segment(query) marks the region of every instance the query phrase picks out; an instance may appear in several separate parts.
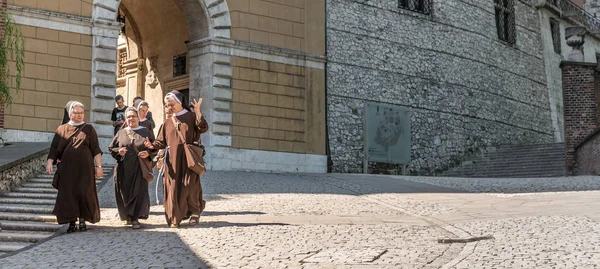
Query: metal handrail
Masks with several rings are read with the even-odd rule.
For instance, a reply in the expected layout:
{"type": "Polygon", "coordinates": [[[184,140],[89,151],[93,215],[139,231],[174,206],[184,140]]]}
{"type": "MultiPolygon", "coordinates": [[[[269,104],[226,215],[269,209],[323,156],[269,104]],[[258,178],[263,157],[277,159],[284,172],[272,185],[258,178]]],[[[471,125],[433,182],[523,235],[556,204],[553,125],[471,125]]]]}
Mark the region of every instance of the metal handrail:
{"type": "Polygon", "coordinates": [[[591,31],[596,30],[600,30],[600,21],[595,15],[588,12],[571,1],[569,0],[548,0],[548,3],[556,7],[563,12],[563,15],[581,24],[586,27],[591,31]]]}

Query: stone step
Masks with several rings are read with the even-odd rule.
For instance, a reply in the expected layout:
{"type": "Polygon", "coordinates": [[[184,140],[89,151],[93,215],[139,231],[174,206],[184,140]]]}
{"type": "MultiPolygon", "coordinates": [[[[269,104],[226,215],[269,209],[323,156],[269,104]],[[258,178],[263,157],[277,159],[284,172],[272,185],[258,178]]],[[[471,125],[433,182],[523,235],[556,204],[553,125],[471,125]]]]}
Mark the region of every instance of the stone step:
{"type": "Polygon", "coordinates": [[[46,199],[56,199],[57,195],[56,193],[35,193],[15,192],[7,192],[5,193],[1,193],[0,196],[10,198],[27,198],[46,199]]]}
{"type": "Polygon", "coordinates": [[[3,231],[37,231],[54,232],[58,230],[62,225],[57,224],[40,222],[22,221],[14,221],[0,220],[0,226],[3,231]]]}
{"type": "Polygon", "coordinates": [[[0,252],[3,252],[7,253],[17,251],[30,245],[30,243],[16,242],[0,242],[0,252]]]}
{"type": "Polygon", "coordinates": [[[51,185],[53,179],[51,178],[39,178],[37,177],[35,178],[30,179],[26,182],[31,183],[42,183],[51,185]]]}
{"type": "Polygon", "coordinates": [[[0,204],[17,204],[38,205],[54,205],[55,203],[55,199],[49,200],[50,199],[22,198],[21,198],[0,197],[0,204]]]}
{"type": "Polygon", "coordinates": [[[42,178],[49,179],[47,178],[52,179],[53,179],[54,175],[42,174],[40,174],[35,177],[37,178],[42,178]]]}
{"type": "Polygon", "coordinates": [[[55,234],[52,232],[33,232],[13,231],[0,231],[0,242],[27,242],[34,243],[44,239],[55,234]]]}
{"type": "Polygon", "coordinates": [[[537,144],[517,145],[510,145],[500,146],[496,148],[498,149],[538,149],[545,148],[560,149],[564,149],[564,143],[549,143],[545,144],[537,144]]]}
{"type": "Polygon", "coordinates": [[[14,192],[25,193],[50,193],[55,194],[59,191],[51,187],[49,188],[38,188],[22,187],[18,187],[13,190],[14,192]]]}
{"type": "Polygon", "coordinates": [[[51,214],[53,209],[53,204],[52,206],[32,205],[28,205],[8,204],[0,204],[0,212],[24,213],[37,214],[42,214],[46,215],[51,214]]]}
{"type": "Polygon", "coordinates": [[[50,183],[31,183],[27,182],[22,184],[21,183],[21,187],[26,188],[41,188],[50,189],[54,189],[50,183]]]}
{"type": "Polygon", "coordinates": [[[486,177],[493,178],[497,177],[516,178],[542,177],[550,177],[565,176],[567,173],[551,173],[534,171],[532,172],[504,172],[490,173],[484,172],[477,171],[473,172],[456,173],[448,174],[445,176],[454,177],[481,177],[479,178],[486,177]]]}
{"type": "Polygon", "coordinates": [[[525,167],[536,166],[545,167],[562,166],[566,165],[564,159],[559,160],[551,160],[541,161],[531,160],[527,161],[523,160],[492,160],[474,161],[469,165],[478,166],[483,166],[481,167],[490,166],[521,166],[525,167]]]}
{"type": "Polygon", "coordinates": [[[55,216],[53,215],[43,214],[45,215],[28,213],[10,212],[0,212],[0,223],[2,223],[2,221],[31,221],[38,222],[55,223],[57,220],[55,216]]]}

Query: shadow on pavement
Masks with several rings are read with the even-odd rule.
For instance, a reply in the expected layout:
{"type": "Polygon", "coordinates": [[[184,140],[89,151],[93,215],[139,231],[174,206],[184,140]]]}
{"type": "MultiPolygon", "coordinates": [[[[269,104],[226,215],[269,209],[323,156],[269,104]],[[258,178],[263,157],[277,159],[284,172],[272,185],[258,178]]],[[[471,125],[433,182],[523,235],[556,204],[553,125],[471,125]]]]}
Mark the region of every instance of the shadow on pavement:
{"type": "Polygon", "coordinates": [[[265,194],[288,193],[322,194],[358,195],[384,193],[520,193],[582,191],[600,190],[600,177],[596,176],[563,177],[549,178],[452,178],[380,175],[348,174],[285,174],[242,172],[208,171],[202,178],[203,189],[208,196],[235,194],[265,194]]]}
{"type": "Polygon", "coordinates": [[[124,229],[106,230],[101,226],[94,225],[88,232],[78,232],[56,237],[33,248],[5,258],[0,263],[2,268],[134,268],[211,268],[204,260],[193,252],[177,233],[168,231],[157,231],[139,230],[139,232],[133,232],[124,229]]]}

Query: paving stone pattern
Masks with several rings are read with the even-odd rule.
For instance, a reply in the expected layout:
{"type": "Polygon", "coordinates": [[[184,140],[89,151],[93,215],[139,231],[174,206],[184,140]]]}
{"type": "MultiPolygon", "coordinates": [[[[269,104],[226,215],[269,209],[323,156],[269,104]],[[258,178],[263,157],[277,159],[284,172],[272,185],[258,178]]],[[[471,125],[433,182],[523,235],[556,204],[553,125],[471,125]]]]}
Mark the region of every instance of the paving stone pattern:
{"type": "MultiPolygon", "coordinates": [[[[150,218],[141,222],[145,229],[133,230],[118,219],[114,198],[112,182],[108,181],[99,194],[102,205],[102,221],[85,233],[63,234],[28,249],[0,259],[1,268],[267,268],[593,268],[599,264],[598,234],[600,217],[594,209],[600,205],[600,177],[588,177],[540,179],[469,179],[333,174],[317,175],[270,174],[210,171],[202,178],[208,204],[198,227],[189,227],[185,221],[180,229],[166,228],[162,205],[152,205],[150,218]],[[494,239],[465,243],[441,244],[438,239],[464,239],[488,235],[494,239]],[[498,196],[502,190],[528,196],[498,196]]],[[[155,181],[149,188],[153,194],[155,181]]]]}

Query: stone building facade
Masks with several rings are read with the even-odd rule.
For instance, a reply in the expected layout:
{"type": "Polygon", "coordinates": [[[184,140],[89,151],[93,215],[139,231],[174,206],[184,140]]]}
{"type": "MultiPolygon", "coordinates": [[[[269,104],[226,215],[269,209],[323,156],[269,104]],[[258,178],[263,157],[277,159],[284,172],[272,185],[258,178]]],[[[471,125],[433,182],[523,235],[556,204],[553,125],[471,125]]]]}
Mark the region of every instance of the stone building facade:
{"type": "MultiPolygon", "coordinates": [[[[15,103],[5,109],[2,136],[9,141],[49,141],[62,116],[62,109],[68,100],[79,100],[86,105],[86,120],[94,125],[101,138],[101,145],[104,149],[113,136],[110,115],[115,105],[114,95],[124,94],[128,105],[134,96],[140,96],[149,101],[157,126],[163,122],[162,95],[173,89],[184,91],[190,98],[203,98],[202,110],[210,124],[210,131],[202,136],[202,140],[207,149],[206,161],[210,170],[246,170],[288,172],[324,172],[326,168],[325,124],[325,5],[323,1],[297,0],[282,1],[270,0],[121,0],[7,0],[8,8],[25,35],[26,62],[21,93],[15,96],[15,103]]],[[[113,162],[106,153],[104,162],[113,162]]]]}
{"type": "Polygon", "coordinates": [[[532,1],[506,1],[515,3],[513,9],[503,9],[490,0],[399,1],[395,0],[368,1],[348,0],[327,0],[327,51],[328,129],[334,172],[363,172],[363,113],[365,102],[377,102],[410,108],[412,132],[411,153],[412,159],[407,168],[413,174],[435,174],[456,165],[468,155],[490,146],[501,145],[546,143],[560,140],[560,123],[552,120],[538,11],[532,1]],[[500,38],[496,14],[499,10],[513,15],[515,24],[506,26],[514,31],[500,38]],[[402,6],[405,3],[431,4],[426,10],[417,6],[402,6]]]}

